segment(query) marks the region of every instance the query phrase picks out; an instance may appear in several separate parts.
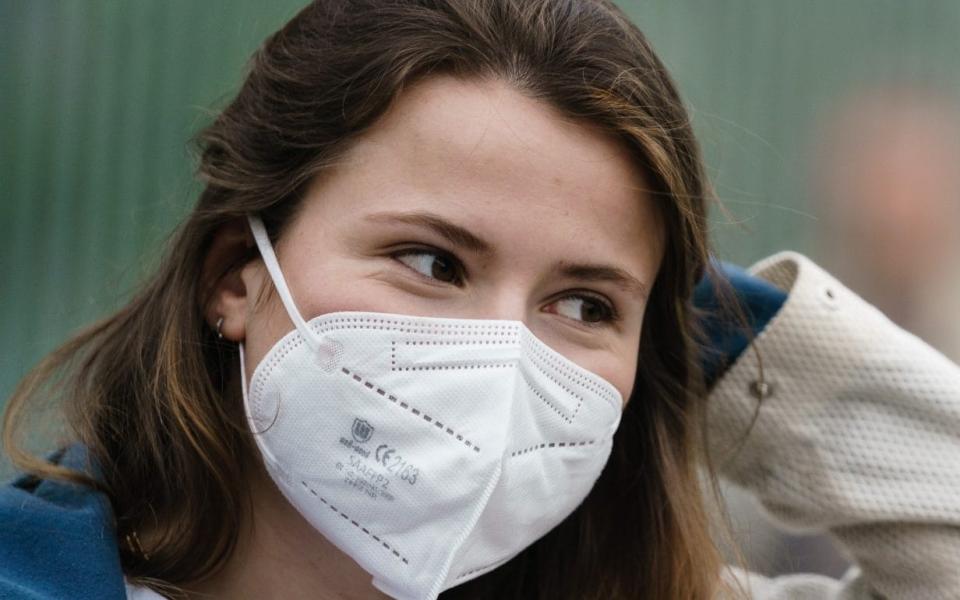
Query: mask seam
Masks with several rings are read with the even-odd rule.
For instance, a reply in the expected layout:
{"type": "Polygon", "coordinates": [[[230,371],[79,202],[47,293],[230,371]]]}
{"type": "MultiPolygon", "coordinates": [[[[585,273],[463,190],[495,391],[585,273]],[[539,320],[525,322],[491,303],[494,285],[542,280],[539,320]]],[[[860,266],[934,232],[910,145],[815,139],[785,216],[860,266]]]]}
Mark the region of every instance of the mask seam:
{"type": "Polygon", "coordinates": [[[473,574],[480,572],[480,571],[491,570],[507,562],[516,556],[519,553],[514,553],[507,557],[498,559],[486,565],[469,570],[456,576],[454,579],[456,581],[473,574]]]}
{"type": "MultiPolygon", "coordinates": [[[[519,328],[501,325],[474,325],[438,324],[404,327],[388,327],[370,324],[372,321],[359,318],[340,317],[321,323],[308,323],[308,327],[314,330],[318,336],[328,332],[348,329],[385,330],[405,333],[429,335],[436,334],[449,334],[449,332],[430,331],[435,327],[459,329],[476,329],[489,330],[496,335],[503,335],[501,331],[507,329],[519,331],[519,328]],[[341,323],[352,323],[348,325],[338,325],[341,323]]],[[[603,396],[613,403],[617,399],[607,390],[591,381],[593,375],[578,372],[560,361],[570,359],[554,357],[539,345],[543,344],[528,338],[527,342],[535,356],[552,369],[559,371],[572,383],[603,396]]],[[[473,343],[494,345],[500,340],[483,340],[469,339],[455,342],[425,340],[420,343],[441,344],[460,344],[465,345],[473,343]]],[[[401,325],[402,321],[390,319],[374,319],[371,323],[401,325]]],[[[518,336],[518,341],[523,345],[524,339],[518,336]]],[[[469,335],[474,332],[465,331],[461,334],[469,335]]],[[[295,339],[286,343],[295,343],[295,339]]]]}
{"type": "MultiPolygon", "coordinates": [[[[518,364],[518,369],[523,380],[526,385],[534,394],[538,398],[547,406],[550,408],[568,424],[572,424],[577,412],[583,401],[582,397],[570,391],[565,387],[561,385],[561,387],[576,397],[577,397],[579,402],[572,418],[567,416],[563,411],[553,403],[533,385],[522,366],[518,364]]],[[[548,374],[544,373],[549,378],[553,380],[548,374]]]]}
{"type": "MultiPolygon", "coordinates": [[[[398,340],[391,338],[391,371],[416,371],[439,370],[469,370],[481,368],[502,368],[514,366],[516,359],[509,359],[505,361],[493,362],[473,363],[450,365],[429,365],[397,366],[397,348],[398,340]]],[[[425,341],[424,344],[420,344],[415,341],[405,340],[401,340],[406,345],[447,345],[442,342],[425,341]]],[[[505,340],[501,342],[496,342],[491,344],[481,343],[478,345],[506,345],[511,342],[505,340]]]]}
{"type": "MultiPolygon", "coordinates": [[[[542,350],[528,340],[528,347],[534,357],[547,365],[539,364],[537,360],[530,361],[542,374],[558,385],[568,393],[578,398],[578,404],[572,416],[568,417],[551,404],[547,404],[569,423],[576,417],[583,403],[583,397],[572,390],[551,373],[547,372],[546,367],[551,367],[572,385],[578,385],[601,396],[614,408],[619,410],[615,397],[610,396],[607,391],[592,385],[582,376],[572,372],[562,364],[557,364],[556,360],[544,354],[542,350]]],[[[306,341],[302,335],[298,337],[294,336],[284,342],[264,367],[263,376],[255,373],[252,387],[256,386],[258,399],[262,396],[262,383],[268,373],[274,369],[287,355],[306,341]]],[[[320,330],[315,332],[320,335],[333,331],[349,329],[382,330],[386,328],[376,326],[350,325],[335,325],[334,322],[359,321],[359,319],[340,318],[334,320],[329,324],[309,325],[320,330]]],[[[467,365],[444,367],[396,367],[394,349],[393,364],[394,370],[407,370],[411,371],[428,370],[445,370],[477,368],[477,366],[467,365]]],[[[490,366],[496,368],[512,367],[515,362],[491,363],[490,366]]],[[[485,343],[477,340],[462,340],[464,345],[471,343],[485,343]]],[[[425,340],[437,344],[443,343],[440,341],[425,340]]],[[[415,333],[411,331],[401,331],[401,333],[415,333]]],[[[523,339],[519,340],[522,350],[523,339]]],[[[480,365],[479,368],[484,368],[489,365],[480,365]]],[[[524,375],[524,380],[529,383],[524,375]]],[[[261,407],[258,400],[257,406],[261,407]]]]}
{"type": "Polygon", "coordinates": [[[428,423],[432,424],[438,429],[446,433],[461,442],[469,448],[473,449],[477,454],[481,451],[479,447],[461,434],[455,432],[452,428],[417,408],[410,405],[407,402],[400,400],[394,395],[388,392],[381,387],[364,378],[345,367],[341,367],[341,372],[370,390],[374,391],[379,395],[388,399],[413,415],[418,416],[428,423]]]}
{"type": "MultiPolygon", "coordinates": [[[[613,404],[617,404],[617,398],[608,390],[595,384],[595,379],[593,375],[589,376],[583,374],[575,371],[567,365],[560,362],[561,359],[550,355],[547,351],[548,348],[542,348],[540,343],[535,340],[528,340],[528,344],[532,346],[531,350],[534,356],[547,366],[556,370],[561,371],[572,384],[580,386],[587,390],[602,396],[613,404]]],[[[561,360],[569,360],[564,356],[561,360]]],[[[555,352],[551,348],[549,352],[555,352]]]]}
{"type": "Polygon", "coordinates": [[[343,512],[319,494],[303,480],[299,481],[305,489],[340,516],[362,531],[389,551],[404,563],[409,564],[408,559],[400,553],[397,549],[393,547],[387,542],[377,535],[373,533],[343,512]]]}

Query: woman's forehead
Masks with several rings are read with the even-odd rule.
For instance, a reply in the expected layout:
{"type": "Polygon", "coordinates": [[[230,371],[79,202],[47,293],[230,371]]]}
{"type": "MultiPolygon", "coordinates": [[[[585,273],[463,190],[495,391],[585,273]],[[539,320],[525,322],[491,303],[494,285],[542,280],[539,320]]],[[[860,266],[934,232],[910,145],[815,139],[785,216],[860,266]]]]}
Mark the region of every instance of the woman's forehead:
{"type": "Polygon", "coordinates": [[[626,149],[612,136],[580,122],[572,122],[547,103],[529,98],[506,83],[496,79],[466,80],[443,76],[425,80],[402,92],[389,111],[361,138],[353,154],[377,157],[379,167],[395,168],[398,175],[416,175],[415,181],[467,181],[471,183],[504,181],[530,189],[560,187],[571,192],[587,193],[600,187],[609,192],[645,187],[645,181],[626,149]]]}
{"type": "Polygon", "coordinates": [[[325,203],[338,197],[349,198],[354,212],[428,211],[453,217],[464,225],[502,232],[504,238],[536,234],[542,244],[562,245],[618,254],[628,260],[633,253],[635,266],[646,271],[659,260],[662,243],[662,227],[642,174],[626,148],[610,135],[583,124],[566,120],[552,106],[529,98],[498,80],[464,80],[437,76],[407,89],[380,121],[363,134],[331,176],[323,180],[325,203]]]}

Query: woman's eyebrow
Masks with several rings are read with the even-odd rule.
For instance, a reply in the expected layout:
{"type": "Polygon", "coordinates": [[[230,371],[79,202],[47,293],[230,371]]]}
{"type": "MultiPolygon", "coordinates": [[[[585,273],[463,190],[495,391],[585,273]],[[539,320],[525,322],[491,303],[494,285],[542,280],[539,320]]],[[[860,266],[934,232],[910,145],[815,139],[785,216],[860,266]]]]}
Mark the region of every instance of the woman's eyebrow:
{"type": "Polygon", "coordinates": [[[412,212],[383,212],[375,213],[365,216],[366,220],[381,223],[402,223],[427,228],[444,238],[452,244],[481,255],[493,255],[493,249],[491,244],[461,226],[457,225],[434,213],[419,211],[412,212]]]}
{"type": "MultiPolygon", "coordinates": [[[[492,255],[494,252],[491,244],[463,227],[458,225],[435,213],[423,211],[409,211],[407,212],[380,212],[367,215],[364,220],[379,223],[398,223],[412,225],[429,229],[456,246],[481,255],[492,255]]],[[[616,266],[599,264],[559,262],[553,270],[557,275],[586,282],[610,282],[643,300],[647,298],[649,291],[648,286],[625,270],[616,266]]]]}
{"type": "Polygon", "coordinates": [[[647,285],[621,268],[608,265],[577,263],[561,263],[556,267],[556,271],[559,275],[574,279],[590,282],[609,282],[645,301],[648,297],[649,289],[647,285]]]}

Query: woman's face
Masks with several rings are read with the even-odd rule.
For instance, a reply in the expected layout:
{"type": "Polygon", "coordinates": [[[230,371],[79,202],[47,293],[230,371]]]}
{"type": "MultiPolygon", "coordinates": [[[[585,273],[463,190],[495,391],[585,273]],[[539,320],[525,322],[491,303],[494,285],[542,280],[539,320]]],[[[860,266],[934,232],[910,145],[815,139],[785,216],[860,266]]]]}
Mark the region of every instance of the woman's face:
{"type": "MultiPolygon", "coordinates": [[[[389,111],[361,137],[342,162],[312,182],[301,207],[276,243],[276,254],[303,318],[344,310],[385,312],[422,316],[520,320],[547,345],[614,384],[626,400],[633,387],[643,312],[663,253],[663,230],[644,181],[625,148],[603,133],[565,120],[550,105],[527,98],[498,80],[466,81],[444,76],[424,80],[403,92],[389,111]]],[[[275,293],[258,303],[259,290],[270,281],[261,260],[242,269],[243,293],[224,304],[225,334],[246,341],[248,378],[268,350],[293,327],[275,293]]]]}

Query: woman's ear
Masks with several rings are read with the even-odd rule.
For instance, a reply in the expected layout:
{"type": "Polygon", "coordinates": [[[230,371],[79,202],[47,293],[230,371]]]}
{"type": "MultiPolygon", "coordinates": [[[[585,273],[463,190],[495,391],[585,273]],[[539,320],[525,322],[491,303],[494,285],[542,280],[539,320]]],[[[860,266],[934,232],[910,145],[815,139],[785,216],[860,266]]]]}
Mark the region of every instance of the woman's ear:
{"type": "Polygon", "coordinates": [[[227,339],[236,342],[244,340],[246,335],[246,322],[249,304],[255,297],[257,290],[251,290],[242,273],[243,267],[258,255],[246,218],[237,218],[223,225],[215,233],[204,261],[200,287],[201,293],[200,301],[207,324],[227,339]]]}

